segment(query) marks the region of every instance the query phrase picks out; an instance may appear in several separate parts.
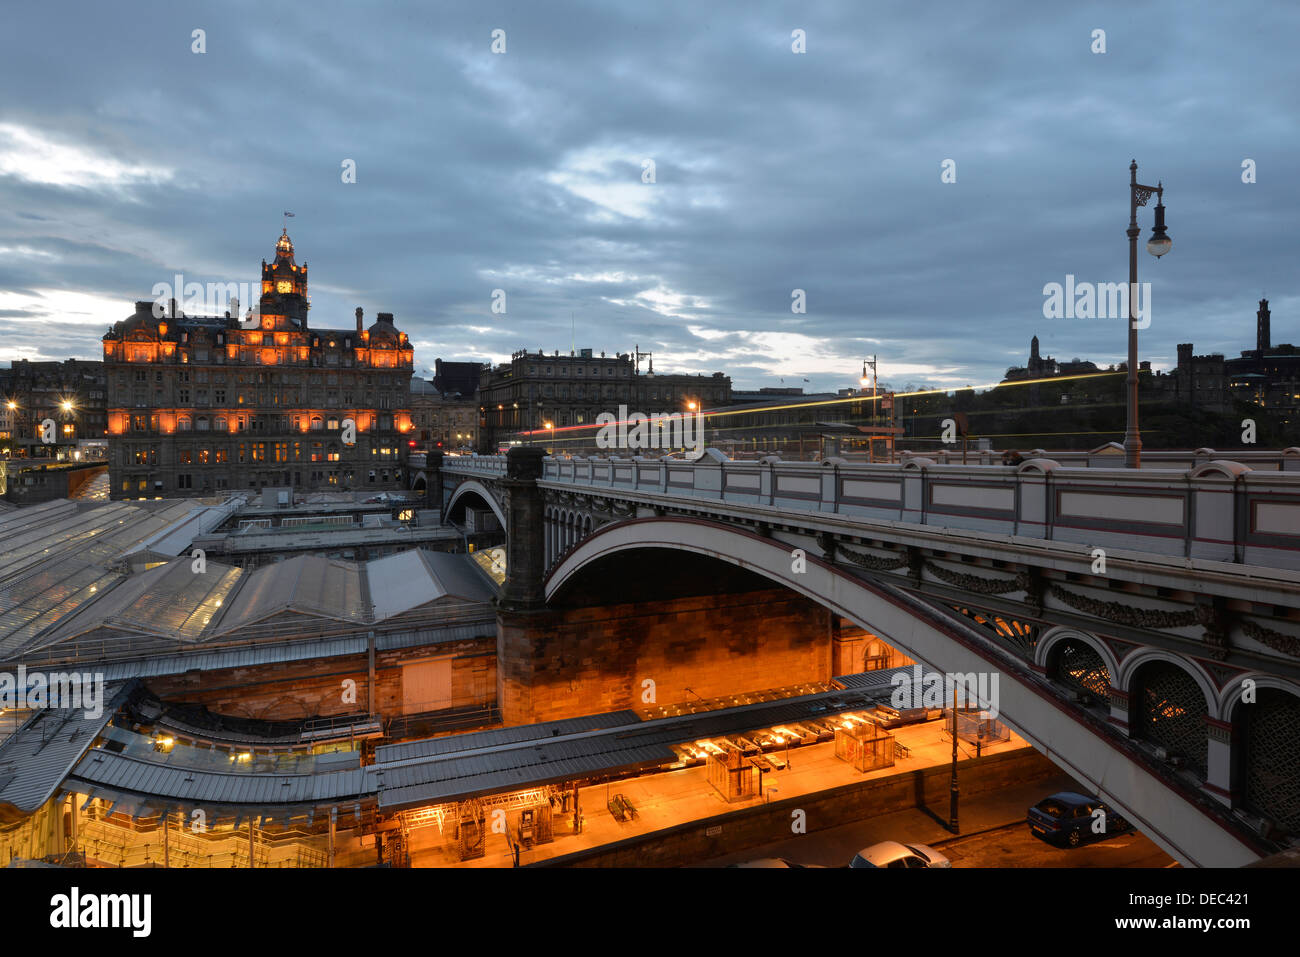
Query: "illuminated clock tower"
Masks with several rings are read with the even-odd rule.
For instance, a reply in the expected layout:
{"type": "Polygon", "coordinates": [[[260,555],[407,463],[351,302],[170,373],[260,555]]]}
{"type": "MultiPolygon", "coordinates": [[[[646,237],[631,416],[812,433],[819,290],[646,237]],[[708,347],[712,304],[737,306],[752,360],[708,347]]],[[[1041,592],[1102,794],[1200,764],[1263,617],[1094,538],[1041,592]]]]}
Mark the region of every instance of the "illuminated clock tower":
{"type": "Polygon", "coordinates": [[[306,329],[309,304],[307,296],[307,265],[296,266],[294,259],[294,248],[285,228],[276,243],[276,254],[273,263],[262,262],[262,293],[260,301],[261,324],[264,329],[291,328],[306,329]]]}

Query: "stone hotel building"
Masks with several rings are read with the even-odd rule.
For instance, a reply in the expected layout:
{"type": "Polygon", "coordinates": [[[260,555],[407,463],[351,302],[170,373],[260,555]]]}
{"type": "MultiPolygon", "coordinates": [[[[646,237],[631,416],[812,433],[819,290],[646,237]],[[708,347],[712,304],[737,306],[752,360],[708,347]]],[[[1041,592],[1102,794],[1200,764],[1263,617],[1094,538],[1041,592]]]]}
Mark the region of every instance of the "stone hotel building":
{"type": "Polygon", "coordinates": [[[386,312],[366,329],[358,307],[354,329],[310,328],[307,264],[295,264],[293,243],[285,231],[276,243],[274,262],[263,261],[259,309],[240,322],[238,308],[222,317],[189,316],[177,310],[175,300],[156,317],[153,302],[136,302],[136,313],[113,326],[103,340],[112,495],[116,498],[199,495],[288,485],[304,491],[400,488],[411,417],[408,389],[413,366],[413,347],[386,312]]]}

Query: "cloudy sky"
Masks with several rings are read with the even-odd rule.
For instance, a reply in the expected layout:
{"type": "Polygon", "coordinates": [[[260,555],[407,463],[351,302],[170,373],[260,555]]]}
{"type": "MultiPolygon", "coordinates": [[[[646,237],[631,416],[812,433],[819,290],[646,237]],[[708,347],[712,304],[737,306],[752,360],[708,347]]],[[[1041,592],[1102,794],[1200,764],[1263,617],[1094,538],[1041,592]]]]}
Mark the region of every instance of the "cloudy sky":
{"type": "MultiPolygon", "coordinates": [[[[310,264],[313,325],[350,327],[354,308],[392,312],[414,341],[419,369],[442,359],[502,360],[516,349],[653,351],[657,371],[729,372],[739,387],[787,384],[829,390],[855,384],[864,355],[877,354],[883,381],[951,386],[995,382],[1039,334],[1045,354],[1113,363],[1126,354],[1122,319],[1044,319],[1045,283],[1127,281],[1128,162],[1138,159],[1140,182],[1163,180],[1173,252],[1158,262],[1142,251],[1139,279],[1152,281],[1153,314],[1141,351],[1157,368],[1171,366],[1178,341],[1230,354],[1253,345],[1256,300],[1271,299],[1275,342],[1300,340],[1296,239],[1300,7],[1288,4],[848,2],[358,3],[107,3],[11,4],[0,41],[0,360],[99,356],[99,336],[163,281],[256,282],[288,210],[298,261],[310,264]],[[492,312],[493,289],[505,290],[505,314],[492,312]],[[792,313],[793,290],[804,290],[807,312],[792,313]],[[1257,182],[1243,183],[1243,161],[1253,160],[1257,182]],[[504,30],[504,52],[493,53],[493,31],[504,30]]],[[[1154,214],[1140,210],[1145,243],[1154,214]]]]}

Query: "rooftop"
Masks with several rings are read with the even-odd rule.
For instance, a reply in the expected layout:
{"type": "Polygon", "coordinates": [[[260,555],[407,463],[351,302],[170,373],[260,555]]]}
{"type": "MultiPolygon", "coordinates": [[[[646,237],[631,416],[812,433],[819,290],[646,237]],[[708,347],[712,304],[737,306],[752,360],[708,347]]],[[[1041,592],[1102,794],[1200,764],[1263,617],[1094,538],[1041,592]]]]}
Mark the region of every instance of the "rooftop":
{"type": "MultiPolygon", "coordinates": [[[[82,504],[62,500],[0,513],[0,537],[6,544],[0,556],[0,663],[110,662],[180,656],[237,645],[276,645],[279,654],[288,654],[282,643],[353,635],[398,617],[407,629],[438,627],[489,615],[495,584],[468,556],[414,549],[365,563],[308,554],[248,570],[208,559],[201,567],[189,556],[190,544],[204,528],[221,521],[235,503],[218,506],[188,501],[82,504]]],[[[435,527],[409,530],[410,541],[459,533],[435,527]]],[[[333,533],[291,531],[268,537],[309,539],[333,533]]],[[[344,530],[354,536],[392,535],[392,529],[344,530]]]]}

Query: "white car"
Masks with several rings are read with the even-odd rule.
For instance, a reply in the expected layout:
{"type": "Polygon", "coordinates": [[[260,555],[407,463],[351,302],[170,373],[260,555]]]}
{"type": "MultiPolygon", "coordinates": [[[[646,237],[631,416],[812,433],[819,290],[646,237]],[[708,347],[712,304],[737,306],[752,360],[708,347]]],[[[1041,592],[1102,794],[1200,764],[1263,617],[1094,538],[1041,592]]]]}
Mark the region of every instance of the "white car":
{"type": "Polygon", "coordinates": [[[894,841],[884,841],[863,849],[854,857],[849,866],[853,868],[947,868],[951,867],[951,862],[936,850],[924,844],[906,844],[894,841]]]}

